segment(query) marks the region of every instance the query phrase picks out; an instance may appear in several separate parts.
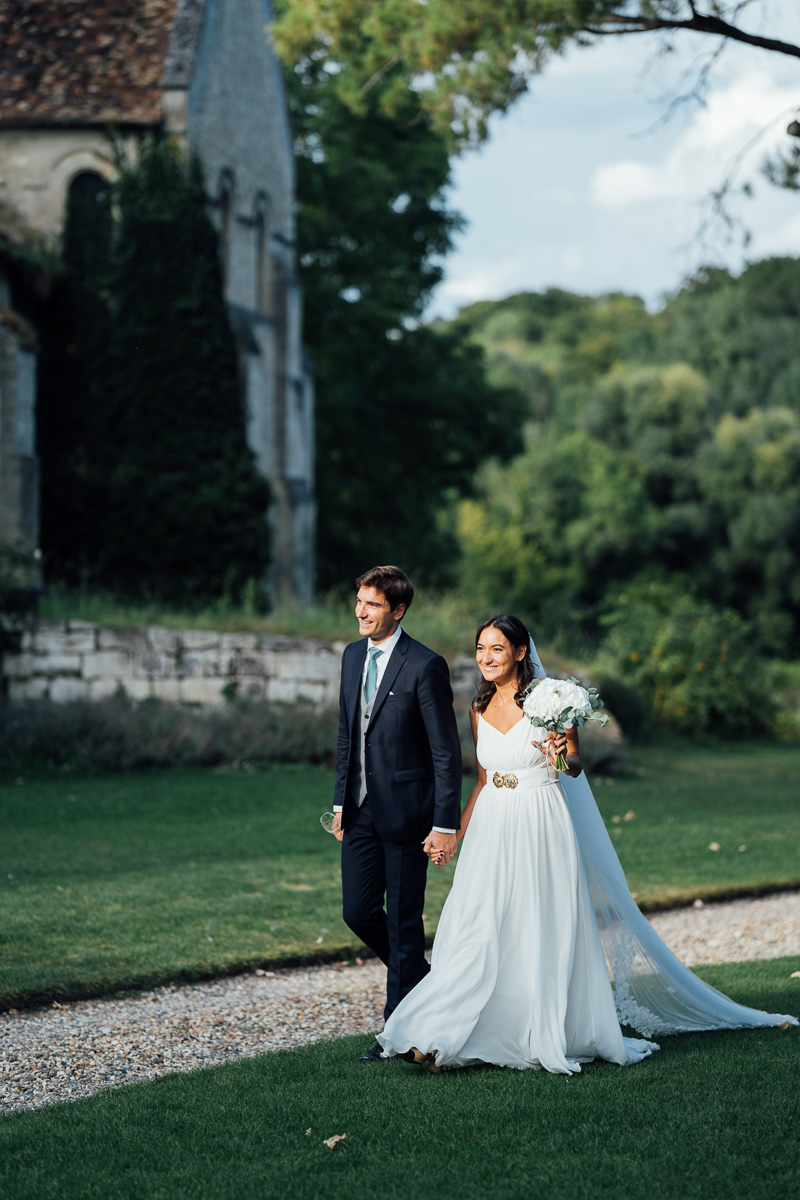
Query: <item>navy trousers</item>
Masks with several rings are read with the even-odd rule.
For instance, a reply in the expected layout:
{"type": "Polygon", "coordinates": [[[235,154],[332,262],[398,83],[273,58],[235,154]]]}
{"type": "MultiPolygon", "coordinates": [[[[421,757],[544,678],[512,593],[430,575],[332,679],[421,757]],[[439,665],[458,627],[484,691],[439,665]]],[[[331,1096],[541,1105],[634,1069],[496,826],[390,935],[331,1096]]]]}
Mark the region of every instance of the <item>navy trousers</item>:
{"type": "Polygon", "coordinates": [[[428,860],[420,841],[401,843],[384,841],[373,826],[368,796],[349,824],[342,843],[343,918],[346,924],[387,966],[387,997],[384,1015],[387,1019],[399,1002],[428,973],[429,965],[425,958],[425,938],[422,918],[428,860]]]}

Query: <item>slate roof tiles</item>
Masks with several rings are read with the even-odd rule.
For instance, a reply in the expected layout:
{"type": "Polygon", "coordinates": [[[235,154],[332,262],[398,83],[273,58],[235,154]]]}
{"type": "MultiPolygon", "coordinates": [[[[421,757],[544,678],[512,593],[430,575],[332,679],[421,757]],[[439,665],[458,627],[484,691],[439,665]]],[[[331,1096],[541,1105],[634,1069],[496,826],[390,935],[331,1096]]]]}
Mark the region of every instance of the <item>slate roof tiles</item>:
{"type": "Polygon", "coordinates": [[[179,0],[0,0],[0,125],[41,124],[155,124],[162,119],[160,80],[179,0]]]}

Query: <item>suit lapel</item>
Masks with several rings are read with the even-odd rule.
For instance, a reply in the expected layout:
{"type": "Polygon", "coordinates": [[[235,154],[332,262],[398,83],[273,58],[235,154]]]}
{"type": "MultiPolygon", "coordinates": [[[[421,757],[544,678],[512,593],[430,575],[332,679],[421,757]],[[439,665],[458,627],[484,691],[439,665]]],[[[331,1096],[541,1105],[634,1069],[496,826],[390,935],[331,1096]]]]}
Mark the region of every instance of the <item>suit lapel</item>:
{"type": "Polygon", "coordinates": [[[349,673],[345,685],[345,690],[348,698],[349,720],[351,731],[355,728],[357,715],[359,711],[360,695],[359,695],[369,640],[365,639],[358,644],[355,651],[350,657],[348,667],[349,673]]]}
{"type": "Polygon", "coordinates": [[[408,649],[409,637],[403,630],[393,651],[384,673],[374,701],[369,727],[371,728],[385,700],[392,688],[399,672],[404,665],[408,649]]]}

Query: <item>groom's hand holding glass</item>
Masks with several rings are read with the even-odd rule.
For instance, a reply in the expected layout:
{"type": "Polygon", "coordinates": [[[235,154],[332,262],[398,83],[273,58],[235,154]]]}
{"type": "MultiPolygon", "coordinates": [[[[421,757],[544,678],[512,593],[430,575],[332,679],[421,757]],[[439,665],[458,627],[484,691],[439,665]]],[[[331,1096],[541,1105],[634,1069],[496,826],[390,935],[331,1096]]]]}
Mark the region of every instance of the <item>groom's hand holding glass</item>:
{"type": "Polygon", "coordinates": [[[338,842],[342,843],[344,833],[341,822],[341,812],[335,812],[331,826],[330,831],[334,836],[338,842]]]}

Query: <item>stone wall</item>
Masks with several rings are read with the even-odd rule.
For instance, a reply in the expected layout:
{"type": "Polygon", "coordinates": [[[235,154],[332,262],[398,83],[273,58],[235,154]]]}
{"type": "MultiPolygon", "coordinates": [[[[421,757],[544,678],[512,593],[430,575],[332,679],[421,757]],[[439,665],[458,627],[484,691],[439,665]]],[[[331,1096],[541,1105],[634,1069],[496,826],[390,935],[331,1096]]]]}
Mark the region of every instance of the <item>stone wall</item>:
{"type": "Polygon", "coordinates": [[[286,702],[306,700],[318,703],[337,703],[342,644],[329,645],[308,639],[245,633],[223,633],[200,630],[173,631],[159,627],[119,631],[80,621],[42,620],[20,631],[19,651],[5,654],[1,670],[8,700],[15,701],[49,698],[57,703],[75,699],[104,699],[121,687],[134,699],[154,697],[175,702],[215,705],[234,695],[242,698],[286,702]]]}
{"type": "MultiPolygon", "coordinates": [[[[110,179],[114,171],[109,161],[109,141],[104,129],[82,129],[68,126],[49,128],[26,128],[0,128],[0,200],[16,213],[26,227],[52,240],[57,238],[62,224],[67,191],[71,180],[82,171],[96,172],[110,179]]],[[[122,142],[127,150],[132,146],[131,137],[125,137],[122,142]]]]}

